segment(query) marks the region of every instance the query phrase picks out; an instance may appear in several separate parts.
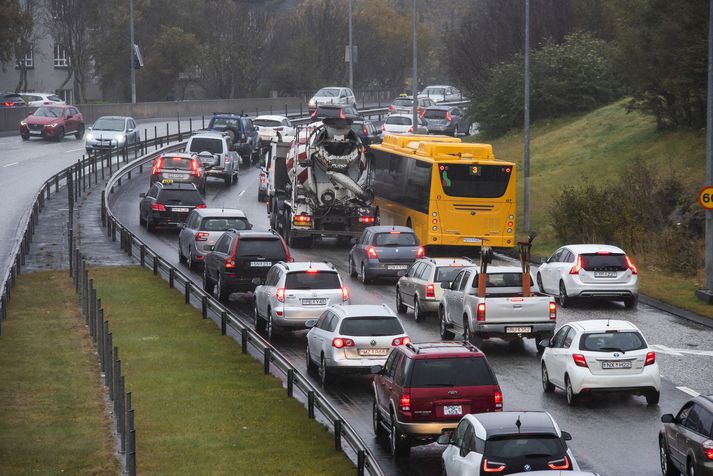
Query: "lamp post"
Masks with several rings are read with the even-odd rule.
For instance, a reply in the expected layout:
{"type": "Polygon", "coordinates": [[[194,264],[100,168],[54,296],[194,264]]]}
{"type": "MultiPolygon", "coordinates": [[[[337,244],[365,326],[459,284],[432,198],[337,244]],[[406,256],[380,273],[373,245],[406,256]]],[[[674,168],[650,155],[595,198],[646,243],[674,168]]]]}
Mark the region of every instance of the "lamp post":
{"type": "Polygon", "coordinates": [[[417,68],[417,21],[416,0],[412,0],[413,20],[412,32],[413,38],[413,48],[412,93],[413,102],[412,109],[412,117],[413,133],[417,133],[418,122],[417,105],[418,99],[417,68]]]}
{"type": "Polygon", "coordinates": [[[349,15],[348,26],[349,56],[349,87],[353,92],[353,68],[354,58],[353,37],[352,4],[352,0],[349,0],[349,6],[348,11],[349,15]]]}
{"type": "MultiPolygon", "coordinates": [[[[713,187],[713,0],[709,1],[709,18],[707,72],[707,116],[706,139],[706,187],[713,187]]],[[[705,289],[696,291],[696,294],[699,298],[709,303],[713,304],[713,210],[707,208],[705,212],[705,289]]]]}
{"type": "Polygon", "coordinates": [[[529,53],[529,25],[530,21],[529,0],[525,0],[525,26],[524,81],[524,174],[524,195],[523,199],[524,205],[524,223],[525,233],[531,232],[530,213],[530,76],[529,53]]]}
{"type": "Polygon", "coordinates": [[[131,84],[131,102],[136,104],[136,81],[134,53],[134,0],[129,0],[130,6],[130,62],[131,84]]]}

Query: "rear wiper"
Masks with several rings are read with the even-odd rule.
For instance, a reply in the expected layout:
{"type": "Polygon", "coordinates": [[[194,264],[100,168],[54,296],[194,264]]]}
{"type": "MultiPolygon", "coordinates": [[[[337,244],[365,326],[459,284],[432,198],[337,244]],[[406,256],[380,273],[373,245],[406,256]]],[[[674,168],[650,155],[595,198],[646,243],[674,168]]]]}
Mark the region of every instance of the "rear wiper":
{"type": "Polygon", "coordinates": [[[456,385],[449,383],[428,383],[430,384],[426,384],[423,386],[432,387],[453,387],[456,385]]]}
{"type": "Polygon", "coordinates": [[[622,349],[615,347],[600,347],[599,350],[604,351],[616,352],[620,352],[625,355],[625,351],[622,349]]]}

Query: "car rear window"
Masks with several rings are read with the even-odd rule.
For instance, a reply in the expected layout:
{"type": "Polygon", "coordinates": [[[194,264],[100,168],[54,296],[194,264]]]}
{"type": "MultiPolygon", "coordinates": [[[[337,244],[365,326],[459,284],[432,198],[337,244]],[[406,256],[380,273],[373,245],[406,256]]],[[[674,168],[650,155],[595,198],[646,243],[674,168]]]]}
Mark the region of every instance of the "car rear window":
{"type": "Polygon", "coordinates": [[[462,266],[445,266],[441,267],[438,267],[436,272],[435,279],[436,282],[452,282],[455,278],[457,274],[462,270],[462,266]]]}
{"type": "Polygon", "coordinates": [[[624,271],[628,269],[625,254],[582,254],[582,265],[585,270],[590,271],[624,271]]]}
{"type": "Polygon", "coordinates": [[[290,272],[286,275],[284,288],[293,290],[306,289],[341,289],[341,284],[337,273],[328,271],[315,270],[314,272],[302,271],[290,272]]]}
{"type": "Polygon", "coordinates": [[[229,229],[244,230],[249,229],[247,218],[235,217],[231,217],[227,218],[223,217],[209,217],[203,219],[200,226],[200,231],[225,231],[229,229]]]}
{"type": "Polygon", "coordinates": [[[418,388],[429,387],[450,387],[495,385],[497,384],[488,364],[483,357],[463,357],[461,358],[450,358],[416,359],[414,363],[410,386],[418,388]]]}
{"type": "Polygon", "coordinates": [[[256,119],[253,121],[254,125],[264,127],[278,127],[283,126],[281,122],[277,120],[263,119],[256,119]]]}
{"type": "Polygon", "coordinates": [[[397,116],[391,116],[386,119],[386,124],[397,125],[411,125],[412,123],[412,119],[407,117],[397,116]]]}
{"type": "Polygon", "coordinates": [[[509,183],[512,170],[510,166],[488,165],[443,164],[439,166],[441,182],[444,191],[448,196],[483,198],[492,198],[501,197],[505,192],[509,183]]]}
{"type": "Polygon", "coordinates": [[[395,99],[392,104],[395,106],[412,106],[413,102],[412,99],[395,99]]]}
{"type": "Polygon", "coordinates": [[[237,253],[237,257],[242,257],[261,256],[273,260],[282,260],[286,259],[286,253],[281,241],[281,240],[273,238],[249,238],[241,237],[238,242],[237,253]]]}
{"type": "Polygon", "coordinates": [[[209,152],[212,154],[218,154],[223,153],[223,142],[221,139],[205,138],[195,138],[191,140],[189,150],[190,152],[199,153],[205,151],[209,152]]]}
{"type": "Polygon", "coordinates": [[[564,457],[564,448],[560,439],[555,435],[537,435],[529,434],[519,435],[498,436],[486,440],[484,452],[484,456],[491,460],[507,463],[509,459],[522,459],[546,458],[553,460],[564,457]]]}
{"type": "Polygon", "coordinates": [[[446,112],[448,111],[442,110],[426,110],[423,116],[426,119],[444,119],[446,116],[446,112]]]}
{"type": "Polygon", "coordinates": [[[587,333],[582,336],[580,342],[580,350],[599,352],[627,352],[646,348],[646,344],[640,333],[633,331],[629,331],[623,332],[616,331],[610,332],[587,333]]]}
{"type": "Polygon", "coordinates": [[[353,317],[344,319],[341,324],[339,332],[343,335],[350,336],[376,336],[399,335],[405,333],[397,317],[391,316],[379,316],[377,317],[353,317]]]}
{"type": "Polygon", "coordinates": [[[157,199],[158,203],[169,204],[179,204],[192,206],[196,206],[204,203],[204,202],[200,194],[197,190],[184,189],[186,190],[164,189],[159,192],[157,199]]]}
{"type": "Polygon", "coordinates": [[[209,124],[208,129],[224,129],[228,127],[242,129],[241,124],[239,119],[235,118],[213,118],[209,124]]]}
{"type": "Polygon", "coordinates": [[[184,170],[191,170],[191,163],[193,159],[189,158],[181,157],[165,157],[161,167],[166,168],[184,170]]]}
{"type": "Polygon", "coordinates": [[[54,101],[62,101],[62,100],[59,96],[53,95],[49,95],[48,98],[49,100],[54,101]]]}
{"type": "MultiPolygon", "coordinates": [[[[514,272],[510,272],[506,273],[487,273],[486,287],[491,288],[520,287],[522,286],[522,273],[514,272]]],[[[477,287],[477,282],[475,279],[472,286],[477,287]]],[[[533,281],[531,276],[531,283],[533,281]]]]}
{"type": "Polygon", "coordinates": [[[418,240],[415,234],[411,233],[403,233],[399,232],[395,233],[389,232],[384,233],[379,233],[375,235],[373,244],[376,246],[387,247],[410,246],[418,246],[418,240]]]}

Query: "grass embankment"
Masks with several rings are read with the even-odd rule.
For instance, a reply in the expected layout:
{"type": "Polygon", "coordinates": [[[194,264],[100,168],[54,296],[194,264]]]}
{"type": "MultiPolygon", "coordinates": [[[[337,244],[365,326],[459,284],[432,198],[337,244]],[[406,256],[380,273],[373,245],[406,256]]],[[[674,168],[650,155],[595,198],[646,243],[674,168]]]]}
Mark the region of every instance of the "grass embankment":
{"type": "Polygon", "coordinates": [[[119,465],[113,453],[110,424],[105,411],[98,364],[91,350],[90,343],[71,280],[65,271],[48,271],[19,276],[17,284],[9,304],[8,319],[3,322],[3,334],[0,338],[0,475],[49,474],[119,474],[119,465]]]}
{"type": "MultiPolygon", "coordinates": [[[[636,112],[627,113],[624,100],[582,115],[535,123],[531,132],[531,171],[532,229],[539,232],[533,246],[533,254],[547,256],[560,245],[551,226],[548,211],[554,200],[564,187],[590,184],[602,187],[618,178],[631,163],[638,159],[664,174],[676,173],[686,185],[702,186],[705,175],[705,140],[703,132],[679,132],[659,133],[653,118],[636,112]]],[[[656,267],[655,257],[636,257],[641,270],[640,288],[643,293],[660,300],[713,318],[713,309],[697,300],[693,295],[694,289],[703,287],[704,278],[702,271],[693,277],[665,273],[656,267]]],[[[515,131],[490,142],[497,158],[518,163],[518,220],[522,225],[523,153],[523,137],[521,131],[515,131]]]]}
{"type": "Polygon", "coordinates": [[[169,289],[166,283],[141,268],[104,268],[90,270],[113,334],[114,344],[119,346],[127,387],[132,392],[136,418],[139,474],[345,474],[353,471],[353,466],[343,454],[334,450],[332,436],[317,422],[308,419],[306,410],[298,401],[288,398],[278,379],[263,374],[262,365],[241,352],[240,347],[230,337],[221,337],[212,321],[201,319],[200,313],[184,303],[178,291],[169,289]]]}

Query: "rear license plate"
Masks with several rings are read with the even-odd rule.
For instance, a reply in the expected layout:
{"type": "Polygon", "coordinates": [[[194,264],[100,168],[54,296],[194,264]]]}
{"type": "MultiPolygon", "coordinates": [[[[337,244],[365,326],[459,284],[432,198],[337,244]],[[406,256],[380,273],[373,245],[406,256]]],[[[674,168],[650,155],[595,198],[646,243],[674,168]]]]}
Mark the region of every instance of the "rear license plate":
{"type": "Polygon", "coordinates": [[[182,207],[178,207],[176,208],[172,208],[171,211],[174,212],[180,213],[185,212],[185,213],[189,212],[189,208],[182,207]]]}
{"type": "Polygon", "coordinates": [[[387,269],[390,270],[406,270],[408,267],[408,265],[387,265],[387,269]]]}
{"type": "Polygon", "coordinates": [[[359,349],[358,353],[359,353],[360,356],[383,356],[387,355],[388,351],[388,349],[380,348],[369,348],[365,349],[359,349]]]}
{"type": "Polygon", "coordinates": [[[480,243],[482,240],[479,238],[474,238],[466,237],[468,238],[463,238],[463,242],[468,243],[480,243]]]}
{"type": "Polygon", "coordinates": [[[462,413],[462,406],[460,405],[447,405],[443,407],[443,414],[447,416],[454,415],[461,415],[462,413]]]}
{"type": "Polygon", "coordinates": [[[173,179],[184,179],[188,177],[184,174],[178,173],[166,173],[165,176],[166,178],[173,179]]]}
{"type": "Polygon", "coordinates": [[[594,277],[601,278],[613,278],[617,277],[617,273],[615,272],[594,272],[594,277]]]}
{"type": "Polygon", "coordinates": [[[304,305],[326,305],[327,300],[325,299],[327,298],[311,298],[307,299],[301,299],[301,303],[304,305]]]}
{"type": "Polygon", "coordinates": [[[250,262],[250,266],[253,267],[271,267],[272,265],[272,263],[271,262],[263,261],[252,261],[254,262],[250,262]]]}
{"type": "Polygon", "coordinates": [[[528,327],[522,326],[524,327],[506,327],[506,333],[512,333],[516,334],[527,333],[531,333],[532,331],[532,327],[526,326],[528,327]]]}
{"type": "Polygon", "coordinates": [[[632,361],[602,361],[602,369],[628,369],[632,368],[632,361]]]}

